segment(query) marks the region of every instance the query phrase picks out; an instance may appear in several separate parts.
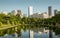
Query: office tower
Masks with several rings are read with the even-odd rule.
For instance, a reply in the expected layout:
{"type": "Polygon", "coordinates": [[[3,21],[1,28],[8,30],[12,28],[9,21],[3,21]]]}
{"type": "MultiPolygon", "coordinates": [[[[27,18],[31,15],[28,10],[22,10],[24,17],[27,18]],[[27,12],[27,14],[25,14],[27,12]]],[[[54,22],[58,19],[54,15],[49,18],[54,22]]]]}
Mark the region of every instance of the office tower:
{"type": "Polygon", "coordinates": [[[54,10],[54,16],[59,13],[58,12],[57,10],[54,10]]]}
{"type": "Polygon", "coordinates": [[[32,6],[29,6],[28,9],[28,16],[32,15],[33,14],[33,10],[32,6]]]}
{"type": "Polygon", "coordinates": [[[49,17],[52,17],[52,7],[50,5],[48,8],[48,13],[49,17]]]}

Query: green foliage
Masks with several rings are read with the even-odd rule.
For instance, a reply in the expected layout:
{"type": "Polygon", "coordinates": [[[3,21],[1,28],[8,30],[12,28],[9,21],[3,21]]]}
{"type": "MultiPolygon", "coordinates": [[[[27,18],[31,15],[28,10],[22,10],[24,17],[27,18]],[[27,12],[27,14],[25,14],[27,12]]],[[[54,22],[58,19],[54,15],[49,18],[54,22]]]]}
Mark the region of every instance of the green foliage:
{"type": "Polygon", "coordinates": [[[2,13],[0,15],[0,21],[1,23],[10,25],[10,24],[14,25],[18,25],[20,23],[21,19],[20,17],[14,15],[9,13],[10,14],[6,15],[2,13]]]}
{"type": "Polygon", "coordinates": [[[14,22],[12,20],[12,25],[14,25],[14,22]]]}
{"type": "MultiPolygon", "coordinates": [[[[55,23],[60,24],[60,14],[58,14],[55,16],[51,18],[46,19],[36,18],[29,18],[25,17],[21,18],[20,15],[20,13],[19,13],[16,15],[14,15],[10,13],[7,15],[6,15],[2,13],[0,15],[0,23],[1,21],[0,26],[1,24],[1,23],[6,24],[10,25],[8,24],[15,25],[24,24],[22,25],[26,24],[38,26],[45,25],[43,26],[48,25],[52,25],[50,24],[55,25],[57,24],[55,23]]],[[[20,11],[19,10],[19,12],[20,12],[20,11]]]]}
{"type": "Polygon", "coordinates": [[[8,20],[7,19],[7,24],[10,25],[10,21],[8,20]]]}
{"type": "Polygon", "coordinates": [[[0,22],[0,26],[2,26],[2,22],[0,22]]]}

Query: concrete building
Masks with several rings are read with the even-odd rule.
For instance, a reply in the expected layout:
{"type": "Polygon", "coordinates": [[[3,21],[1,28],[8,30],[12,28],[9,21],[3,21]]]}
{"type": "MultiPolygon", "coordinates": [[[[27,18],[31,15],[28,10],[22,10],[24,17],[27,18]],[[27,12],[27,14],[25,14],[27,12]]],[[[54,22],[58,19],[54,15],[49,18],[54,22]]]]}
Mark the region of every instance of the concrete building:
{"type": "Polygon", "coordinates": [[[56,10],[54,10],[54,16],[58,14],[60,14],[60,11],[56,10]]]}
{"type": "Polygon", "coordinates": [[[6,15],[9,13],[7,12],[3,11],[5,12],[0,12],[1,13],[5,14],[6,15]]]}
{"type": "Polygon", "coordinates": [[[31,29],[29,32],[29,38],[34,38],[34,33],[31,29]]]}
{"type": "Polygon", "coordinates": [[[15,10],[11,11],[12,14],[16,15],[18,13],[17,10],[15,10]]]}
{"type": "Polygon", "coordinates": [[[23,12],[22,14],[21,10],[17,10],[17,14],[20,14],[21,18],[23,17],[23,12]]]}
{"type": "Polygon", "coordinates": [[[52,7],[50,5],[48,8],[48,14],[51,19],[52,16],[52,7]]]}
{"type": "Polygon", "coordinates": [[[57,14],[60,14],[60,12],[59,10],[57,14]]]}
{"type": "Polygon", "coordinates": [[[35,13],[35,14],[28,16],[31,18],[49,18],[48,14],[46,12],[39,14],[40,13],[35,13]]]}
{"type": "Polygon", "coordinates": [[[14,15],[20,14],[21,17],[23,17],[23,15],[21,11],[22,10],[14,10],[9,13],[12,13],[14,15]]]}
{"type": "Polygon", "coordinates": [[[29,16],[33,14],[33,8],[34,7],[30,6],[28,8],[28,16],[29,16]]]}
{"type": "Polygon", "coordinates": [[[59,13],[58,12],[57,10],[54,10],[54,16],[59,13]]]}

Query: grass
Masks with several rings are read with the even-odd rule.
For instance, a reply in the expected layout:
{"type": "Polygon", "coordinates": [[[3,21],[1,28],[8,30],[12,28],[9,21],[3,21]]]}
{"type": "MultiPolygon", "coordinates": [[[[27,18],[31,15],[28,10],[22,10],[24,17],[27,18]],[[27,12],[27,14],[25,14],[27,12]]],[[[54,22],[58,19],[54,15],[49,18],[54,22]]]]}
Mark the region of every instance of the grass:
{"type": "Polygon", "coordinates": [[[2,25],[1,27],[0,25],[0,30],[8,29],[9,28],[16,27],[18,25],[2,25]]]}

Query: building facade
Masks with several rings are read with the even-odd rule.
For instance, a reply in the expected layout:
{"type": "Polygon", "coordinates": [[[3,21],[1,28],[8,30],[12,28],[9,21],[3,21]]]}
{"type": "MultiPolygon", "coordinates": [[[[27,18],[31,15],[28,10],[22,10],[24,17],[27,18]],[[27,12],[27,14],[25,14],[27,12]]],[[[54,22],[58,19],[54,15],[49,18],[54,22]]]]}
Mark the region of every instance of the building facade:
{"type": "Polygon", "coordinates": [[[58,12],[57,10],[54,10],[54,16],[59,13],[58,12]]]}
{"type": "Polygon", "coordinates": [[[48,8],[48,14],[51,19],[52,16],[52,7],[50,5],[48,8]]]}
{"type": "Polygon", "coordinates": [[[34,7],[30,6],[28,8],[28,17],[33,14],[33,8],[34,7]]]}
{"type": "Polygon", "coordinates": [[[49,18],[49,15],[45,12],[40,14],[39,13],[35,13],[35,14],[28,16],[31,18],[49,18]]]}
{"type": "Polygon", "coordinates": [[[23,17],[23,15],[21,11],[22,10],[14,10],[10,12],[11,14],[16,15],[18,14],[19,16],[23,17]]]}

